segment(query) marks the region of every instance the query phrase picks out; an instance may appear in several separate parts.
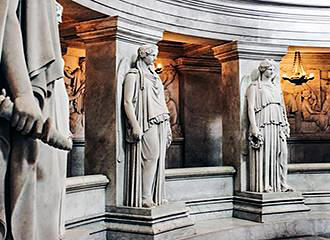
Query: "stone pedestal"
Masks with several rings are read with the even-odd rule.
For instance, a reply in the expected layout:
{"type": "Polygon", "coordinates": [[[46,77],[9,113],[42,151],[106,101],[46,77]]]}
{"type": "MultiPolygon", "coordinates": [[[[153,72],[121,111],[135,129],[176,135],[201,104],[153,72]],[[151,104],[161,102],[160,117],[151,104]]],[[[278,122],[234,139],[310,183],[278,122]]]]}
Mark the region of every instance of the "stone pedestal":
{"type": "Polygon", "coordinates": [[[83,139],[75,139],[74,137],[73,142],[73,146],[72,150],[68,153],[68,158],[67,175],[68,177],[79,176],[83,176],[85,172],[84,168],[85,148],[85,140],[83,139]]]}
{"type": "Polygon", "coordinates": [[[193,227],[194,223],[189,216],[188,211],[184,203],[172,203],[161,206],[152,208],[113,207],[109,207],[107,215],[108,227],[108,239],[111,240],[160,240],[171,239],[175,240],[184,239],[194,235],[196,230],[193,227]]]}
{"type": "Polygon", "coordinates": [[[239,218],[263,223],[266,222],[287,220],[300,217],[305,215],[311,209],[305,205],[303,196],[301,192],[284,192],[268,193],[246,192],[240,192],[235,195],[234,201],[234,211],[233,216],[239,218]]]}

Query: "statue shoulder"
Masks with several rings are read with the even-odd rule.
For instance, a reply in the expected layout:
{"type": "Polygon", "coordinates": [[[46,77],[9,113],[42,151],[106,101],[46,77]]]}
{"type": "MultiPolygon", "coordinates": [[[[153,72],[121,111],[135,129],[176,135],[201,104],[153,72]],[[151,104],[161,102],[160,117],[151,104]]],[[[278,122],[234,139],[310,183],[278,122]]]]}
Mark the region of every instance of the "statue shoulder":
{"type": "Polygon", "coordinates": [[[135,80],[138,78],[139,74],[138,68],[137,70],[136,68],[132,68],[126,73],[125,80],[126,82],[128,79],[135,80]]]}
{"type": "Polygon", "coordinates": [[[129,79],[134,79],[134,80],[138,79],[139,75],[139,70],[135,68],[131,68],[126,74],[125,78],[126,80],[129,79]]]}
{"type": "Polygon", "coordinates": [[[257,88],[257,83],[254,82],[252,83],[248,86],[247,91],[251,91],[257,88]]]}
{"type": "Polygon", "coordinates": [[[251,83],[248,87],[246,91],[246,95],[248,96],[255,93],[255,92],[257,88],[257,83],[251,83]]]}

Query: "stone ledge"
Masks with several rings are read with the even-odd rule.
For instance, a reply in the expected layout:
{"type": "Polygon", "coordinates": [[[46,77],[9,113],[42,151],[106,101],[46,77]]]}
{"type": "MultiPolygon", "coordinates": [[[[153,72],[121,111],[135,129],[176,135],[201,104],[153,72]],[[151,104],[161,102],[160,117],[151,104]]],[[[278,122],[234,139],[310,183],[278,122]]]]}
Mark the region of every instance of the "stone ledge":
{"type": "Polygon", "coordinates": [[[311,210],[316,211],[330,211],[330,191],[317,191],[313,192],[304,192],[303,195],[305,199],[305,204],[311,208],[311,210]]]}
{"type": "Polygon", "coordinates": [[[289,164],[288,167],[288,172],[291,173],[302,173],[317,172],[315,173],[322,172],[330,172],[330,163],[306,163],[304,164],[289,164]]]}
{"type": "Polygon", "coordinates": [[[222,218],[227,218],[232,217],[233,207],[233,199],[232,195],[227,197],[217,197],[205,199],[198,199],[194,200],[186,201],[186,205],[190,210],[190,216],[191,216],[197,221],[213,219],[222,218]]]}
{"type": "Polygon", "coordinates": [[[291,237],[315,236],[324,235],[330,232],[330,216],[329,212],[324,212],[320,213],[309,213],[304,217],[293,219],[286,221],[280,220],[262,224],[235,218],[211,220],[203,222],[197,222],[196,225],[197,235],[189,239],[192,240],[209,240],[213,239],[220,240],[260,240],[279,239],[291,237]]]}
{"type": "Polygon", "coordinates": [[[223,166],[225,167],[205,167],[187,168],[167,169],[166,172],[166,179],[168,180],[186,178],[197,178],[202,177],[219,176],[217,177],[226,176],[233,176],[236,172],[237,171],[233,168],[235,167],[227,166],[223,166]]]}
{"type": "Polygon", "coordinates": [[[66,179],[66,190],[67,194],[79,191],[87,191],[93,189],[105,188],[109,181],[105,175],[86,175],[88,176],[84,176],[70,177],[66,179]]]}
{"type": "Polygon", "coordinates": [[[72,229],[86,225],[98,223],[103,223],[105,220],[105,214],[104,212],[102,213],[96,214],[77,218],[68,220],[65,223],[66,229],[72,229]]]}

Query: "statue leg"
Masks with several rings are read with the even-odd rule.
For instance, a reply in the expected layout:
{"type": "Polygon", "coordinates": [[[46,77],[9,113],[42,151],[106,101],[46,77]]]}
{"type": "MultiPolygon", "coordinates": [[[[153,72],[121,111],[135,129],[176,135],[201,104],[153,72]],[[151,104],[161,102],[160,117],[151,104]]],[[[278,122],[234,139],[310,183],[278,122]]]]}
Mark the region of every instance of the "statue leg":
{"type": "Polygon", "coordinates": [[[154,184],[159,156],[159,150],[160,146],[158,129],[157,126],[153,126],[152,128],[147,131],[144,135],[142,139],[142,156],[143,160],[142,171],[143,176],[142,177],[142,203],[143,207],[152,207],[154,204],[152,200],[152,192],[153,194],[152,188],[154,184]]]}

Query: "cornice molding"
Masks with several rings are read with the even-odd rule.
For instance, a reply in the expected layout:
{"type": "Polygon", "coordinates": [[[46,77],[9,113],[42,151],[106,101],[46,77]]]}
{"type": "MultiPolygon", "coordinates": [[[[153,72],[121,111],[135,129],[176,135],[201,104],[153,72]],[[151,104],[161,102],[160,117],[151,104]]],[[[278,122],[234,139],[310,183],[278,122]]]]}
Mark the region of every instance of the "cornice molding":
{"type": "Polygon", "coordinates": [[[221,73],[221,66],[217,60],[216,58],[206,58],[186,57],[181,57],[183,58],[179,58],[175,59],[177,66],[176,66],[179,71],[183,71],[208,72],[214,72],[221,73]]]}
{"type": "Polygon", "coordinates": [[[239,42],[235,41],[230,43],[224,44],[213,48],[214,56],[221,62],[232,61],[230,60],[244,59],[255,60],[272,59],[276,61],[280,61],[287,52],[288,46],[261,43],[245,42],[239,42]]]}
{"type": "Polygon", "coordinates": [[[137,25],[136,23],[126,19],[117,16],[115,17],[110,17],[99,19],[89,21],[80,23],[75,26],[77,35],[87,44],[92,43],[108,41],[115,40],[119,40],[131,43],[138,44],[145,44],[150,43],[154,44],[162,39],[163,31],[159,29],[153,29],[145,25],[141,24],[137,25]]]}

